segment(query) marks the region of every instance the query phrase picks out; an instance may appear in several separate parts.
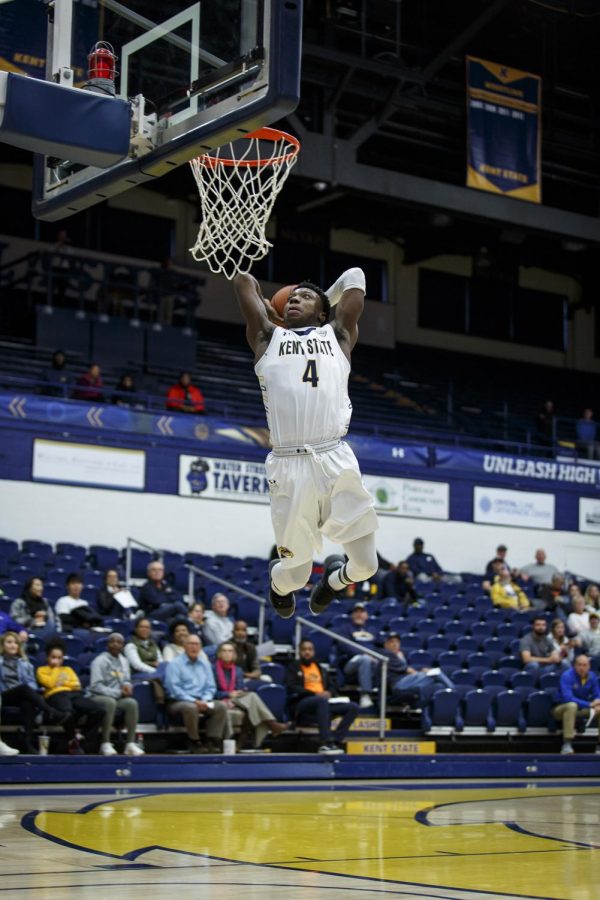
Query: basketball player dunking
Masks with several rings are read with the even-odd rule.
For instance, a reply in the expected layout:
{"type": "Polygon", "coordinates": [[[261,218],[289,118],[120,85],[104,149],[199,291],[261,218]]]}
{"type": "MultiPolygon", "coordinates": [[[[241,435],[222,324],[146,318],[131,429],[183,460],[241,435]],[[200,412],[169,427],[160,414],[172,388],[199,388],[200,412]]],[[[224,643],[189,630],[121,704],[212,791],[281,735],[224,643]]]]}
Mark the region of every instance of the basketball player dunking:
{"type": "Polygon", "coordinates": [[[252,276],[241,273],[234,278],[234,287],[246,325],[247,340],[255,355],[255,368],[264,401],[273,449],[265,463],[270,488],[271,514],[280,559],[270,563],[270,601],[281,617],[290,618],[295,612],[294,591],[304,587],[311,576],[314,552],[321,550],[321,534],[342,545],[347,558],[335,555],[327,558],[322,579],[311,592],[310,609],[315,615],[324,611],[334,597],[348,585],[371,578],[378,566],[375,544],[376,517],[371,496],[363,485],[356,457],[343,438],[349,426],[351,407],[347,391],[351,351],[358,338],[357,323],[364,309],[365,277],[361,269],[355,268],[345,271],[326,293],[311,282],[302,282],[290,292],[281,319],[252,276]],[[335,311],[332,324],[327,323],[332,306],[335,311]]]}

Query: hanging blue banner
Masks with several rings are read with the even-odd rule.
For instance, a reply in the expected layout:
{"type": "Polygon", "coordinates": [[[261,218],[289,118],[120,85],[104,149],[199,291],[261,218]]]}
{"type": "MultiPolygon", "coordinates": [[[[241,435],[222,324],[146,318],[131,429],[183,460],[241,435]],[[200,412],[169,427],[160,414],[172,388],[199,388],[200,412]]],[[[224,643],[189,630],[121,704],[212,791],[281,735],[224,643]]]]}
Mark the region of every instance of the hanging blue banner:
{"type": "Polygon", "coordinates": [[[435,448],[435,469],[446,470],[451,469],[466,473],[472,473],[488,482],[498,481],[507,484],[529,485],[534,489],[554,490],[558,485],[581,492],[585,489],[600,489],[600,466],[579,461],[572,461],[513,456],[513,455],[472,450],[460,450],[435,448]]]}
{"type": "Polygon", "coordinates": [[[468,127],[467,158],[467,186],[520,199],[541,203],[541,78],[532,74],[472,57],[467,57],[467,105],[468,127]]]}
{"type": "MultiPolygon", "coordinates": [[[[12,72],[42,79],[45,79],[47,25],[48,19],[48,7],[45,0],[4,0],[0,17],[0,70],[12,72]]],[[[74,0],[73,21],[72,61],[75,85],[85,79],[87,71],[87,56],[92,46],[98,39],[98,0],[74,0]]]]}

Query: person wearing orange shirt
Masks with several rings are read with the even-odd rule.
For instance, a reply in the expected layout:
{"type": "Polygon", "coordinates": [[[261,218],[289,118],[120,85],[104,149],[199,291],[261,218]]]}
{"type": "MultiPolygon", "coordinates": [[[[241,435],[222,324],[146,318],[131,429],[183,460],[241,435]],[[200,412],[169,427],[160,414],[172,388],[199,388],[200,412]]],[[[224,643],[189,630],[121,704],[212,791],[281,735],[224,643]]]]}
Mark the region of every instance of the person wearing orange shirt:
{"type": "Polygon", "coordinates": [[[37,680],[43,689],[44,698],[50,705],[61,713],[70,715],[62,725],[69,742],[69,753],[85,753],[76,737],[76,723],[80,718],[85,717],[84,741],[88,749],[97,749],[99,734],[99,727],[104,717],[104,708],[83,694],[78,676],[72,668],[64,665],[64,644],[58,639],[47,644],[47,665],[38,667],[36,673],[37,680]]]}
{"type": "Polygon", "coordinates": [[[205,411],[205,402],[204,397],[200,389],[191,384],[191,375],[187,372],[182,372],[179,379],[178,383],[170,387],[167,394],[167,409],[174,411],[195,414],[203,414],[205,411]]]}
{"type": "Polygon", "coordinates": [[[345,739],[352,723],[358,714],[359,708],[357,704],[342,698],[336,699],[328,688],[327,675],[316,660],[314,646],[311,640],[303,639],[299,647],[300,658],[289,665],[286,674],[286,685],[288,692],[290,711],[298,724],[305,724],[316,719],[319,732],[319,753],[331,755],[344,753],[341,742],[345,739]],[[341,720],[333,733],[331,729],[331,718],[341,716],[341,720]]]}

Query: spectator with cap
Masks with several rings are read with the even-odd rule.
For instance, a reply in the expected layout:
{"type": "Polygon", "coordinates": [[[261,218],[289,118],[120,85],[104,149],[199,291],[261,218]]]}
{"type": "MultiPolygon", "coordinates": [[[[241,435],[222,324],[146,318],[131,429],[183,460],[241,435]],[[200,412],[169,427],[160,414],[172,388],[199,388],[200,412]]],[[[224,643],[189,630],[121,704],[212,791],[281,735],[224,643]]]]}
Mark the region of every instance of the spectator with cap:
{"type": "MultiPolygon", "coordinates": [[[[360,708],[367,709],[373,706],[371,695],[373,687],[373,673],[377,666],[377,659],[366,654],[358,652],[353,648],[342,643],[337,643],[337,661],[345,676],[349,678],[358,677],[360,693],[360,708]]],[[[349,622],[335,629],[337,633],[363,646],[374,649],[376,634],[375,630],[367,626],[369,615],[366,605],[362,601],[353,605],[349,622]]]]}
{"type": "Polygon", "coordinates": [[[443,571],[435,557],[431,554],[424,552],[424,541],[420,538],[415,538],[413,542],[413,553],[408,556],[406,560],[413,575],[417,581],[428,581],[433,580],[437,581],[441,579],[443,571]]]}
{"type": "Polygon", "coordinates": [[[206,612],[203,627],[204,638],[206,643],[217,646],[224,642],[232,639],[233,634],[234,620],[229,615],[229,601],[225,594],[218,592],[213,595],[211,602],[211,609],[206,612]]]}
{"type": "Polygon", "coordinates": [[[491,585],[490,594],[493,604],[501,608],[520,609],[529,609],[530,603],[524,592],[512,578],[511,572],[506,564],[502,564],[499,568],[498,575],[493,585],[491,585]]]}
{"type": "Polygon", "coordinates": [[[406,658],[401,648],[401,636],[395,632],[389,632],[385,638],[382,652],[388,659],[388,687],[393,700],[393,695],[411,693],[417,694],[421,707],[425,706],[432,697],[436,683],[448,688],[454,688],[454,683],[439,669],[426,669],[416,670],[408,665],[406,658]]]}
{"type": "Polygon", "coordinates": [[[589,628],[583,631],[578,635],[577,642],[591,659],[594,670],[600,667],[600,613],[595,610],[589,613],[589,628]]]}
{"type": "Polygon", "coordinates": [[[527,633],[521,638],[519,648],[522,662],[526,670],[535,672],[541,669],[545,671],[559,671],[569,668],[568,659],[563,658],[560,650],[555,647],[554,643],[547,633],[547,623],[544,616],[536,615],[533,619],[531,631],[527,633]]]}
{"type": "Polygon", "coordinates": [[[501,544],[496,547],[496,556],[487,563],[485,574],[486,579],[493,583],[495,577],[497,573],[498,563],[506,564],[508,567],[508,563],[506,559],[507,549],[506,545],[501,544]]]}
{"type": "Polygon", "coordinates": [[[188,609],[180,595],[168,582],[165,578],[164,564],[159,560],[152,560],[147,567],[148,579],[140,590],[138,601],[140,607],[148,617],[159,620],[164,621],[177,617],[187,617],[188,609]]]}
{"type": "Polygon", "coordinates": [[[104,707],[105,714],[102,726],[102,742],[99,753],[109,756],[118,754],[111,740],[111,733],[116,711],[121,710],[124,714],[127,734],[124,754],[132,756],[143,755],[144,751],[135,743],[135,739],[139,713],[137,701],[133,696],[133,688],[129,664],[123,652],[124,646],[124,638],[120,633],[114,632],[108,636],[106,651],[99,654],[91,663],[90,678],[88,694],[94,701],[104,707]]]}
{"type": "Polygon", "coordinates": [[[540,548],[535,551],[535,562],[521,567],[521,572],[525,575],[531,578],[537,589],[550,583],[553,575],[557,574],[559,571],[555,565],[548,563],[545,550],[540,548]]]}
{"type": "Polygon", "coordinates": [[[555,699],[556,704],[552,711],[553,718],[562,723],[563,739],[561,754],[571,754],[575,752],[572,743],[575,732],[575,724],[577,719],[585,719],[596,718],[599,732],[595,754],[600,754],[600,687],[596,675],[590,671],[590,658],[584,654],[580,654],[575,660],[573,667],[569,667],[561,676],[555,699]]]}

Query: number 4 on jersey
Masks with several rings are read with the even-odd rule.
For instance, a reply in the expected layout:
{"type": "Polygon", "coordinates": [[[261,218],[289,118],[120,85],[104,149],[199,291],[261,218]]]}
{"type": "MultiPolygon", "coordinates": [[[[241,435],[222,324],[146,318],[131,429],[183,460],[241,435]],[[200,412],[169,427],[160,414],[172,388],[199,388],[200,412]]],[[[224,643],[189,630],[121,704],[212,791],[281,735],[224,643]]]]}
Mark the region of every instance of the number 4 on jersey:
{"type": "Polygon", "coordinates": [[[316,359],[308,359],[306,367],[302,379],[303,382],[310,382],[313,387],[317,387],[319,379],[317,374],[316,359]]]}

